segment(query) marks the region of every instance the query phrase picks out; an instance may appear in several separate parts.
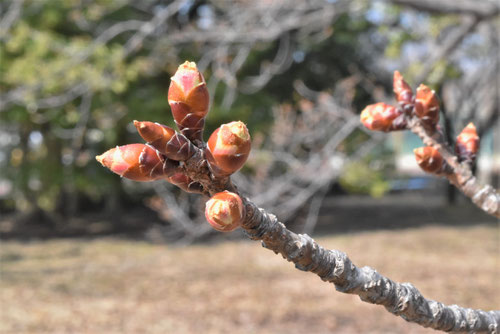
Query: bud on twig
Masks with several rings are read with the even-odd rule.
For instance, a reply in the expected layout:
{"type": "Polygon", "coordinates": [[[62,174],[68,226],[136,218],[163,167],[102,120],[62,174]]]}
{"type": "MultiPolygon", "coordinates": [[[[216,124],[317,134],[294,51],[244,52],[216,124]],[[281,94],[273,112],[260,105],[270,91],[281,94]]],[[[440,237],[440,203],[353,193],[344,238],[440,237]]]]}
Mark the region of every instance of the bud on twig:
{"type": "Polygon", "coordinates": [[[433,147],[428,146],[426,147],[421,147],[414,150],[416,161],[422,170],[428,173],[438,174],[444,170],[444,165],[445,163],[443,158],[439,152],[433,147]]]}
{"type": "Polygon", "coordinates": [[[213,228],[219,231],[226,232],[232,231],[240,226],[245,213],[243,203],[240,197],[234,193],[225,191],[215,194],[206,204],[205,215],[207,220],[213,228]]]}
{"type": "Polygon", "coordinates": [[[194,181],[182,172],[178,172],[168,178],[167,180],[171,183],[177,186],[187,192],[194,193],[203,193],[203,186],[199,183],[194,181]]]}
{"type": "Polygon", "coordinates": [[[165,148],[167,144],[175,133],[175,130],[165,125],[160,124],[147,121],[138,121],[134,120],[134,126],[136,127],[139,134],[146,142],[164,154],[165,148]]]}
{"type": "Polygon", "coordinates": [[[195,63],[186,61],[184,64],[180,65],[174,76],[171,78],[171,82],[168,93],[168,99],[174,119],[179,129],[188,139],[192,140],[196,143],[202,141],[202,135],[205,122],[205,117],[208,113],[209,101],[209,95],[203,75],[198,70],[195,63]]]}
{"type": "Polygon", "coordinates": [[[123,177],[136,181],[151,181],[167,177],[173,174],[177,167],[178,163],[163,158],[159,152],[147,145],[141,144],[129,144],[111,149],[96,157],[96,160],[113,172],[123,177]]]}
{"type": "Polygon", "coordinates": [[[193,145],[184,135],[177,133],[171,128],[162,124],[145,121],[141,122],[135,121],[133,122],[142,138],[161,153],[165,155],[170,159],[178,161],[184,161],[190,158],[194,154],[195,150],[193,145]]]}
{"type": "Polygon", "coordinates": [[[247,160],[251,147],[251,139],[246,125],[242,121],[238,121],[222,125],[212,133],[208,141],[206,150],[205,151],[209,166],[213,173],[220,176],[226,176],[235,172],[241,168],[247,160]]]}
{"type": "Polygon", "coordinates": [[[374,104],[368,105],[361,113],[360,117],[361,121],[365,127],[371,130],[376,131],[382,131],[386,132],[391,131],[406,129],[407,124],[404,115],[400,109],[394,107],[381,102],[374,104]]]}
{"type": "Polygon", "coordinates": [[[423,84],[421,84],[417,89],[416,93],[415,106],[415,113],[422,121],[426,128],[435,128],[435,127],[439,121],[439,101],[435,91],[423,84]]]}
{"type": "Polygon", "coordinates": [[[466,161],[470,163],[474,162],[477,153],[479,148],[479,137],[477,134],[476,128],[473,123],[469,123],[462,131],[457,137],[455,147],[455,151],[460,161],[466,161]]]}
{"type": "Polygon", "coordinates": [[[396,99],[404,108],[412,103],[413,94],[411,88],[407,82],[403,78],[399,71],[395,71],[393,79],[393,90],[395,94],[396,99]]]}

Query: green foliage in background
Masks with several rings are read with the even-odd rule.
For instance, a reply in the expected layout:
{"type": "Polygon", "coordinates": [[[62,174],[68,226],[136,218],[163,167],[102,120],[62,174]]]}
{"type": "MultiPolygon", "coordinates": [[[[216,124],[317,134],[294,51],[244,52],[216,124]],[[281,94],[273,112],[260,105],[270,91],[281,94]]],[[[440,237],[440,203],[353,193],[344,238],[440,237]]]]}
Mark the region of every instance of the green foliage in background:
{"type": "Polygon", "coordinates": [[[345,169],[339,180],[340,185],[346,190],[351,193],[364,194],[368,194],[373,197],[381,197],[390,189],[390,185],[382,171],[376,168],[374,164],[364,161],[350,163],[345,169]]]}
{"type": "MultiPolygon", "coordinates": [[[[113,177],[95,162],[94,156],[115,145],[140,141],[131,123],[134,119],[156,121],[173,126],[166,95],[170,77],[179,63],[187,59],[200,61],[211,45],[195,42],[172,44],[167,30],[133,46],[128,43],[138,30],[125,31],[107,38],[107,29],[118,23],[133,25],[151,19],[142,8],[162,8],[172,3],[153,0],[135,3],[124,0],[26,0],[22,6],[21,15],[1,38],[0,57],[0,95],[13,101],[0,112],[0,134],[7,138],[0,143],[0,209],[27,211],[39,208],[46,211],[73,214],[83,207],[116,210],[126,197],[119,178],[113,177]],[[2,180],[12,180],[11,191],[2,191],[2,180]],[[77,92],[78,98],[71,98],[72,92],[77,92]]],[[[420,42],[427,30],[436,33],[451,20],[426,16],[425,30],[407,23],[401,9],[359,0],[355,2],[359,10],[346,13],[335,19],[329,27],[309,38],[301,38],[298,32],[290,31],[294,58],[289,68],[273,76],[263,88],[249,95],[237,92],[231,106],[223,101],[228,88],[223,84],[216,85],[211,112],[207,120],[206,137],[223,122],[238,119],[245,121],[253,133],[267,134],[272,125],[272,107],[282,103],[295,105],[302,99],[293,88],[293,81],[301,79],[310,89],[332,93],[337,82],[348,77],[369,78],[371,84],[361,83],[355,87],[352,108],[356,110],[373,101],[373,83],[390,90],[390,79],[373,76],[376,61],[385,58],[404,57],[405,47],[420,42]]],[[[378,197],[388,189],[380,172],[371,172],[370,161],[351,165],[341,179],[342,185],[351,192],[366,192],[378,197]]],[[[279,35],[275,40],[255,45],[237,75],[237,81],[258,74],[262,66],[272,60],[279,48],[279,35]]],[[[200,14],[196,9],[207,5],[219,14],[229,13],[231,3],[187,1],[191,8],[185,16],[174,15],[168,18],[168,25],[192,31],[200,14]]],[[[436,84],[444,77],[457,76],[459,71],[444,61],[437,65],[434,75],[436,84]]],[[[352,151],[367,137],[360,133],[351,137],[343,146],[347,153],[352,151]]],[[[421,67],[422,63],[415,63],[407,69],[410,81],[421,67]]],[[[219,75],[213,67],[207,66],[204,72],[206,78],[219,75]]],[[[10,7],[10,3],[0,3],[3,13],[10,7]]],[[[143,192],[147,187],[135,186],[137,192],[143,192]]]]}

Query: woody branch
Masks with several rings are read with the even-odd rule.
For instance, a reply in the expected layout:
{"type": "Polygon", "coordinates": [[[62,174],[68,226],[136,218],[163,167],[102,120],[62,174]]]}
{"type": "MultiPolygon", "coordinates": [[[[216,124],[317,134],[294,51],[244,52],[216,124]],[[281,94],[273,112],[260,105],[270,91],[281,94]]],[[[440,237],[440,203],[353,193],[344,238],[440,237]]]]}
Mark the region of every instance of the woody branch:
{"type": "Polygon", "coordinates": [[[491,215],[500,218],[500,194],[490,185],[480,185],[471,170],[475,162],[479,147],[479,139],[474,124],[469,123],[457,137],[452,151],[452,143],[447,142],[439,124],[439,101],[435,92],[428,87],[422,84],[418,87],[414,96],[412,89],[397,70],[394,75],[394,92],[399,105],[393,106],[383,103],[372,104],[366,107],[361,114],[361,121],[370,130],[387,132],[403,130],[409,130],[418,135],[426,146],[415,150],[415,155],[418,165],[427,173],[445,177],[476,204],[479,208],[491,215]]]}
{"type": "MultiPolygon", "coordinates": [[[[203,126],[209,103],[205,80],[194,64],[187,62],[180,66],[172,80],[168,96],[176,124],[181,132],[177,132],[168,126],[150,122],[135,122],[138,132],[149,144],[131,144],[112,149],[97,157],[98,161],[120,176],[139,181],[167,180],[186,191],[212,196],[206,204],[206,219],[215,230],[226,232],[242,227],[251,239],[262,241],[263,246],[280,254],[287,260],[294,263],[297,269],[316,273],[322,280],[335,284],[337,291],[359,295],[362,301],[382,305],[390,312],[407,320],[423,326],[445,331],[497,333],[500,320],[500,311],[484,311],[465,308],[455,305],[447,306],[439,302],[426,299],[411,283],[397,283],[385,277],[369,267],[357,268],[342,251],[324,249],[306,234],[296,234],[290,231],[274,216],[257,207],[252,201],[243,197],[229,177],[244,165],[250,151],[250,135],[244,123],[236,122],[224,124],[212,133],[206,145],[202,140],[203,126]]],[[[481,195],[485,188],[474,187],[475,182],[468,174],[477,152],[478,138],[473,125],[469,126],[458,136],[454,155],[444,145],[437,122],[438,118],[438,103],[434,92],[424,86],[418,88],[415,98],[408,85],[396,71],[394,85],[398,107],[394,107],[381,103],[369,106],[361,114],[362,123],[371,130],[389,131],[411,129],[421,135],[427,147],[416,151],[416,159],[420,166],[428,172],[446,176],[486,211],[498,216],[498,209],[481,195]]],[[[492,189],[491,196],[499,196],[492,189]]]]}

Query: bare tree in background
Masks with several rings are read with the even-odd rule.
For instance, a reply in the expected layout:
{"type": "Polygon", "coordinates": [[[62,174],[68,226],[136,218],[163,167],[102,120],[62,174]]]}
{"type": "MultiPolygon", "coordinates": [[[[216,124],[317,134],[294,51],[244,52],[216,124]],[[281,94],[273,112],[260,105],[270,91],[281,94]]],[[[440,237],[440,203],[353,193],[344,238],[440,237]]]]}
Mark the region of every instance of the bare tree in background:
{"type": "MultiPolygon", "coordinates": [[[[373,28],[361,37],[378,41],[359,51],[372,60],[370,80],[360,79],[361,70],[354,67],[348,69],[352,80],[346,77],[344,82],[333,83],[327,92],[314,92],[303,82],[295,83],[295,91],[304,102],[300,106],[282,105],[269,111],[275,118],[276,136],[262,140],[262,146],[253,153],[252,159],[267,167],[255,172],[258,182],[249,182],[245,174],[238,175],[239,183],[245,184],[258,205],[262,203],[286,220],[308,203],[304,229],[311,233],[323,197],[329,186],[338,176],[347,160],[360,158],[372,145],[348,155],[338,148],[344,139],[360,129],[353,122],[356,111],[352,99],[347,98],[354,88],[344,89],[347,82],[353,83],[378,100],[388,99],[382,84],[396,66],[409,72],[409,81],[439,83],[445,74],[445,65],[470,59],[468,44],[471,39],[487,50],[481,54],[481,62],[471,70],[442,86],[446,116],[454,118],[458,127],[471,120],[477,123],[480,135],[498,124],[498,106],[497,71],[487,70],[498,66],[495,47],[487,48],[498,44],[497,38],[498,23],[491,19],[498,15],[499,5],[492,1],[450,1],[435,3],[424,0],[395,0],[372,4],[362,1],[271,1],[203,2],[177,0],[166,3],[155,1],[123,1],[111,8],[105,15],[111,15],[124,9],[132,11],[135,18],[125,21],[104,20],[95,25],[83,16],[74,15],[74,25],[92,36],[91,42],[86,48],[72,49],[59,45],[55,51],[67,54],[65,65],[37,81],[13,86],[0,92],[0,111],[7,111],[18,106],[28,109],[35,121],[41,124],[50,123],[52,110],[72,104],[77,104],[80,117],[73,128],[60,128],[53,124],[49,130],[70,146],[63,147],[60,159],[64,159],[67,191],[73,193],[72,169],[87,155],[86,139],[97,137],[101,124],[114,124],[125,117],[120,106],[110,105],[105,120],[94,121],[92,103],[102,94],[108,92],[120,75],[114,66],[140,55],[146,65],[141,71],[151,74],[170,69],[191,48],[201,55],[197,62],[202,71],[211,70],[208,85],[211,93],[222,92],[221,103],[223,108],[229,109],[239,95],[255,93],[267,86],[272,79],[284,74],[294,64],[305,57],[299,45],[319,43],[335,33],[331,27],[341,17],[364,17],[369,10],[384,13],[385,9],[372,6],[397,4],[410,21],[406,26],[394,22],[391,15],[377,24],[406,29],[420,38],[419,43],[425,47],[409,54],[403,52],[398,60],[378,57],[387,43],[386,36],[373,28]],[[91,80],[84,70],[99,49],[119,44],[124,49],[91,80]],[[419,23],[421,12],[440,15],[451,14],[453,19],[441,27],[441,33],[432,36],[419,23]],[[258,73],[246,73],[244,69],[252,53],[265,47],[274,47],[274,53],[262,60],[258,73]],[[68,80],[66,85],[56,92],[46,89],[52,82],[68,80]],[[69,69],[83,67],[81,76],[71,81],[67,75],[69,69]],[[319,171],[321,183],[310,176],[311,171],[319,171]],[[278,166],[285,171],[277,177],[273,174],[278,166]],[[262,191],[263,185],[273,183],[272,190],[262,191]],[[286,126],[278,124],[285,118],[292,123],[286,126]],[[328,129],[336,135],[320,137],[328,129]]],[[[182,212],[195,212],[196,201],[155,186],[155,190],[167,202],[168,215],[160,201],[152,202],[175,227],[167,233],[177,237],[185,232],[186,240],[194,240],[210,232],[202,229],[196,214],[186,215],[182,212]]],[[[35,11],[38,4],[17,0],[1,5],[0,39],[8,42],[11,31],[24,13],[35,11]]]]}

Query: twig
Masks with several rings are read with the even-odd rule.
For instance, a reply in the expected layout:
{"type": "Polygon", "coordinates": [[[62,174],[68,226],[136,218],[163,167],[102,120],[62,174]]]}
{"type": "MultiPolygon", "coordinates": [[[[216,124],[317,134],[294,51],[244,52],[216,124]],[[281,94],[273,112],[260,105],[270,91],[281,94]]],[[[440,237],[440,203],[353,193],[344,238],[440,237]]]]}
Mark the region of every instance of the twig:
{"type": "Polygon", "coordinates": [[[284,259],[294,263],[297,269],[315,273],[324,281],[334,284],[337,291],[358,295],[362,301],[373,304],[383,305],[388,311],[410,322],[442,331],[487,333],[497,333],[500,320],[500,311],[485,311],[465,308],[455,305],[448,306],[436,301],[426,299],[411,283],[397,283],[382,275],[370,267],[359,268],[354,265],[345,253],[337,250],[329,250],[322,247],[306,234],[296,234],[290,231],[272,215],[259,208],[246,198],[245,203],[247,213],[242,226],[252,240],[261,240],[264,247],[282,255],[284,259]]]}
{"type": "Polygon", "coordinates": [[[476,178],[473,174],[470,165],[458,162],[457,157],[452,153],[452,149],[446,144],[444,138],[437,132],[431,135],[427,132],[418,119],[415,116],[410,122],[410,130],[421,138],[422,142],[427,146],[430,146],[438,150],[447,163],[452,168],[452,173],[445,173],[444,176],[454,185],[468,197],[482,210],[500,219],[500,194],[490,185],[483,185],[479,184],[476,178]]]}
{"type": "Polygon", "coordinates": [[[488,18],[492,17],[500,13],[500,7],[498,1],[482,0],[484,1],[470,0],[443,0],[439,1],[427,0],[388,0],[392,3],[417,9],[418,10],[426,11],[432,13],[457,14],[468,14],[488,18]]]}
{"type": "Polygon", "coordinates": [[[459,46],[463,39],[471,33],[477,26],[481,22],[481,18],[477,17],[467,18],[466,21],[458,28],[457,28],[453,35],[447,38],[442,46],[436,48],[434,52],[430,55],[428,60],[424,64],[424,68],[420,71],[418,76],[415,81],[418,82],[422,82],[431,73],[433,69],[440,60],[448,56],[455,49],[459,46]]]}
{"type": "MultiPolygon", "coordinates": [[[[248,199],[244,199],[246,214],[241,226],[252,240],[261,240],[263,246],[280,254],[288,261],[293,262],[298,270],[314,272],[323,280],[334,284],[337,290],[341,292],[359,295],[361,300],[373,304],[383,305],[388,311],[405,319],[423,326],[445,331],[487,333],[497,333],[500,320],[500,311],[485,311],[466,308],[455,305],[448,306],[436,301],[426,299],[411,283],[397,283],[378,273],[370,267],[357,268],[350,260],[345,253],[337,250],[328,250],[322,247],[306,234],[296,234],[288,230],[274,215],[270,214],[259,208],[248,199]]],[[[206,184],[211,194],[228,189],[237,193],[236,187],[232,185],[231,180],[221,180],[217,182],[210,182],[200,167],[202,156],[195,154],[195,158],[186,161],[185,168],[192,179],[206,184]]],[[[467,191],[476,183],[470,177],[464,186],[467,191]]],[[[433,139],[426,137],[426,141],[432,144],[433,139]]],[[[456,168],[463,168],[455,161],[456,168]]],[[[415,129],[419,129],[419,125],[414,125],[415,129]]]]}
{"type": "Polygon", "coordinates": [[[22,7],[24,0],[15,0],[10,5],[8,10],[5,15],[0,18],[0,40],[3,40],[7,34],[10,28],[16,21],[19,18],[22,11],[22,7]]]}
{"type": "MultiPolygon", "coordinates": [[[[222,167],[230,168],[229,157],[238,163],[241,156],[248,157],[250,136],[244,124],[238,125],[232,133],[229,126],[240,121],[221,126],[216,132],[228,130],[226,138],[232,138],[234,144],[219,135],[215,144],[212,135],[206,148],[203,142],[198,145],[190,143],[189,150],[184,149],[187,144],[178,144],[178,151],[164,150],[161,140],[165,140],[166,146],[173,146],[172,138],[179,138],[160,125],[150,122],[149,135],[144,128],[138,127],[139,133],[149,143],[150,134],[160,126],[164,137],[151,141],[151,146],[135,144],[114,148],[97,157],[99,162],[121,176],[139,180],[152,180],[164,174],[167,180],[174,174],[170,174],[173,157],[181,158],[174,173],[182,173],[188,180],[183,188],[189,192],[191,184],[198,184],[194,191],[212,196],[207,203],[205,214],[210,225],[220,231],[232,231],[240,225],[252,240],[262,240],[262,245],[294,264],[297,269],[315,273],[323,280],[334,284],[338,291],[358,295],[362,301],[383,306],[391,313],[422,326],[445,331],[487,333],[497,333],[500,320],[500,311],[486,311],[463,308],[456,305],[448,306],[436,301],[426,299],[411,283],[397,283],[378,273],[370,267],[357,268],[343,252],[336,250],[328,250],[322,247],[306,234],[296,234],[290,231],[272,214],[267,213],[247,198],[242,199],[237,187],[232,183],[230,176],[222,167]],[[164,151],[163,169],[156,169],[162,163],[159,153],[164,151]],[[232,150],[228,154],[228,145],[232,150]],[[123,152],[127,153],[125,161],[123,152]],[[221,147],[227,150],[216,150],[221,147]]],[[[424,127],[416,115],[408,113],[409,123],[400,121],[399,115],[388,120],[397,120],[398,129],[409,128],[421,136],[425,144],[439,149],[453,172],[447,177],[484,209],[493,211],[490,196],[498,197],[494,191],[477,185],[468,165],[459,163],[447,147],[436,125],[435,118],[428,117],[426,125],[433,124],[434,128],[424,127]]],[[[367,107],[361,114],[363,124],[377,130],[373,125],[388,126],[386,120],[375,119],[376,114],[370,114],[371,111],[385,111],[380,114],[387,118],[393,116],[396,108],[379,104],[367,107]],[[370,117],[379,123],[368,122],[370,117]]],[[[409,85],[401,80],[395,84],[396,95],[406,110],[415,106],[408,95],[409,85]]],[[[180,66],[176,74],[199,77],[199,72],[193,64],[187,62],[180,66]]],[[[326,146],[336,146],[345,134],[341,130],[328,141],[326,146]]],[[[175,84],[168,94],[179,99],[179,90],[190,92],[191,88],[181,88],[175,84]]],[[[173,112],[174,118],[181,121],[179,129],[186,128],[184,120],[188,117],[173,112]]],[[[318,189],[325,184],[324,180],[316,175],[310,187],[318,185],[318,189]]],[[[316,191],[300,194],[305,198],[310,198],[316,191]]],[[[190,112],[192,100],[185,100],[186,108],[190,112]]],[[[437,102],[433,100],[428,104],[435,112],[437,102]]],[[[207,89],[204,80],[196,88],[207,89]]],[[[313,165],[322,159],[317,156],[312,159],[313,165]]],[[[177,100],[169,100],[172,107],[176,107],[177,100]]],[[[208,100],[199,99],[204,103],[208,108],[208,100]]],[[[239,169],[234,167],[232,174],[239,169]]]]}

